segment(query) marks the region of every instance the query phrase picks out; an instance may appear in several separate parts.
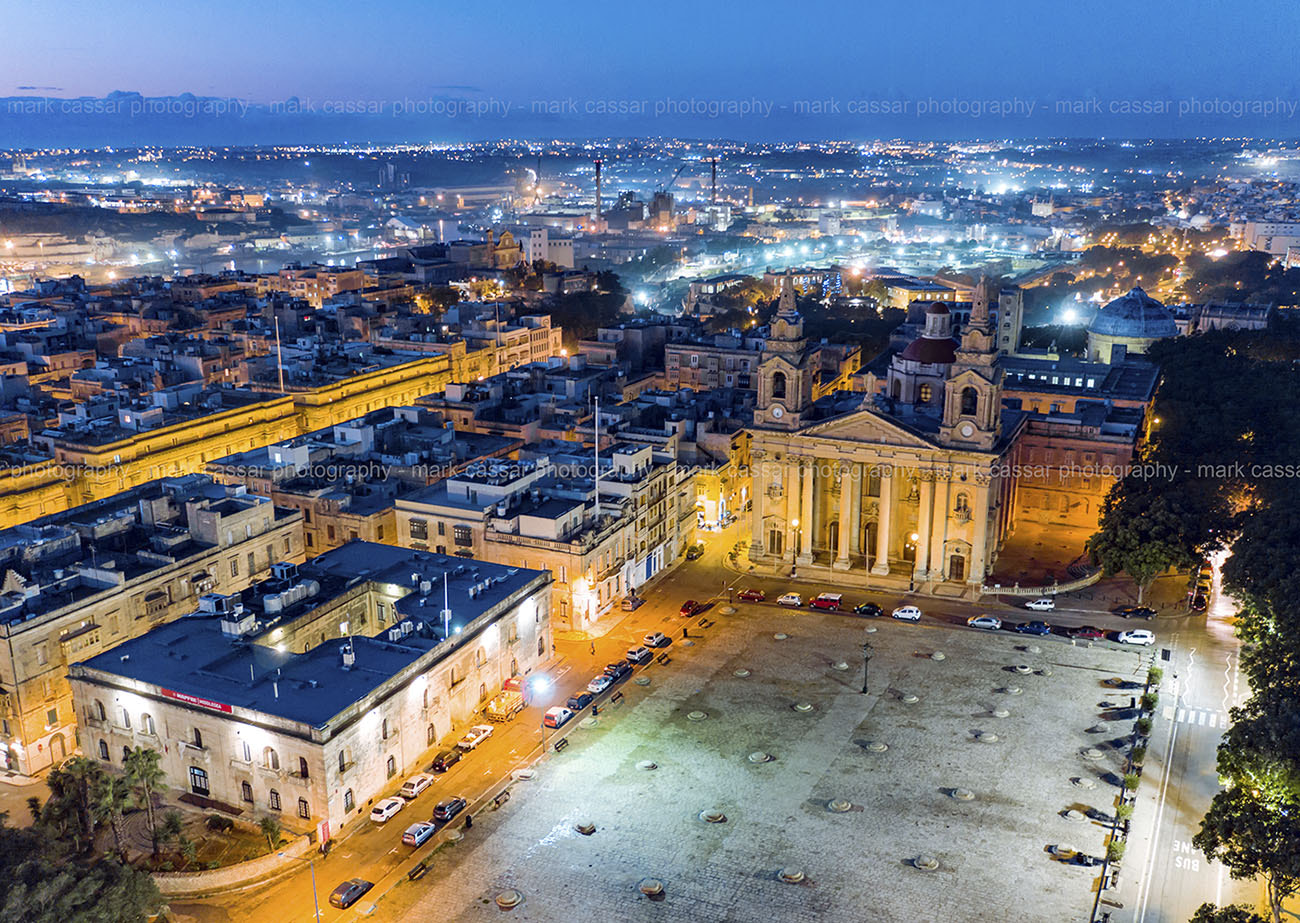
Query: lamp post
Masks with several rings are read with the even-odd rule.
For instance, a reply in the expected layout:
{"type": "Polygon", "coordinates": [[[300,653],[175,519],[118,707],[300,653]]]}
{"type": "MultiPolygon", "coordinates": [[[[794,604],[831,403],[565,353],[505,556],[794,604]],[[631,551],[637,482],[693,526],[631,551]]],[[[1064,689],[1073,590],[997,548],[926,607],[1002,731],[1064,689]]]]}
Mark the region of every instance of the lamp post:
{"type": "MultiPolygon", "coordinates": [[[[308,862],[310,870],[312,887],[313,901],[315,909],[315,920],[319,921],[322,915],[320,910],[315,876],[314,871],[314,859],[310,857],[288,857],[308,862]]],[[[283,851],[276,854],[283,859],[287,856],[283,851]]]]}
{"type": "Polygon", "coordinates": [[[872,652],[872,647],[869,642],[863,642],[862,646],[862,650],[864,661],[864,671],[862,693],[867,695],[868,689],[868,675],[869,663],[872,652]]]}

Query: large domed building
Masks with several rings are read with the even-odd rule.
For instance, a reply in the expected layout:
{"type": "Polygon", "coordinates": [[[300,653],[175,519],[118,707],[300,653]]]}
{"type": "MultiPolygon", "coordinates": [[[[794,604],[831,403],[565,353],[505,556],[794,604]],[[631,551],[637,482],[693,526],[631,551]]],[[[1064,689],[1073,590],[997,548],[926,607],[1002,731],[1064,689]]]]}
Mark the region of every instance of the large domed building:
{"type": "Polygon", "coordinates": [[[1145,353],[1150,345],[1157,340],[1178,335],[1178,330],[1173,316],[1163,304],[1145,293],[1140,287],[1135,287],[1126,294],[1109,302],[1094,317],[1087,330],[1087,351],[1089,360],[1110,363],[1121,361],[1126,353],[1145,353]]]}

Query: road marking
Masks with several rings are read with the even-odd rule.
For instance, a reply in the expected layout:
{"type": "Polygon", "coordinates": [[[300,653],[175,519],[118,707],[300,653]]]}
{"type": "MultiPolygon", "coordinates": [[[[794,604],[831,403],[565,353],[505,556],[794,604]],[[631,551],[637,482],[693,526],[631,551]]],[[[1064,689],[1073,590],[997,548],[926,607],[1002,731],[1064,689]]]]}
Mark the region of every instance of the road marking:
{"type": "Polygon", "coordinates": [[[1201,712],[1200,715],[1199,725],[1204,726],[1206,722],[1208,712],[1201,712]]]}
{"type": "Polygon", "coordinates": [[[1177,713],[1176,722],[1183,722],[1186,712],[1186,710],[1182,708],[1178,708],[1177,713]]]}
{"type": "Polygon", "coordinates": [[[1214,713],[1211,713],[1209,717],[1209,726],[1214,729],[1217,725],[1218,714],[1214,713]]]}
{"type": "Polygon", "coordinates": [[[1172,721],[1174,719],[1175,711],[1172,706],[1165,706],[1162,712],[1163,718],[1168,721],[1172,721]]]}
{"type": "Polygon", "coordinates": [[[1154,875],[1154,864],[1158,839],[1166,801],[1168,782],[1172,766],[1172,758],[1178,727],[1176,722],[1171,727],[1161,778],[1156,817],[1148,847],[1148,853],[1143,872],[1143,879],[1139,886],[1138,912],[1136,918],[1136,923],[1145,923],[1146,908],[1154,875]]]}

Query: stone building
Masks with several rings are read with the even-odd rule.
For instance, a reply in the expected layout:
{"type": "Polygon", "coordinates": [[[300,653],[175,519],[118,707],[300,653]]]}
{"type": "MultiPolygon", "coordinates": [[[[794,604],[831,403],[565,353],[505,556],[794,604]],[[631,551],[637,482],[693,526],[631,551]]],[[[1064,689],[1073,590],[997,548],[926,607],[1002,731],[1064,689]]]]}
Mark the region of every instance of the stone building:
{"type": "Polygon", "coordinates": [[[1139,286],[1109,302],[1099,310],[1087,328],[1087,357],[1090,361],[1108,363],[1121,361],[1125,355],[1145,353],[1149,346],[1157,340],[1178,335],[1178,328],[1173,315],[1163,304],[1147,295],[1139,286]]]}
{"type": "Polygon", "coordinates": [[[0,531],[0,564],[5,575],[0,610],[0,767],[28,774],[42,772],[73,754],[75,719],[66,675],[69,663],[96,655],[194,609],[201,594],[235,592],[268,572],[274,562],[300,560],[303,553],[302,517],[240,488],[219,486],[206,476],[192,475],[160,481],[26,525],[0,531]]]}
{"type": "Polygon", "coordinates": [[[1002,376],[996,330],[990,317],[991,285],[979,286],[960,344],[953,340],[946,306],[932,305],[922,337],[892,359],[881,395],[836,395],[814,401],[808,345],[787,284],[759,374],[753,438],[753,505],[751,559],[761,571],[824,577],[842,583],[923,590],[952,595],[972,593],[982,584],[1013,524],[1015,447],[1025,415],[1002,407],[1002,376]]]}
{"type": "Polygon", "coordinates": [[[460,732],[510,677],[527,677],[550,657],[549,574],[496,564],[357,541],[299,566],[277,566],[274,578],[233,596],[204,596],[201,611],[70,666],[69,674],[84,753],[119,768],[126,748],[142,746],[159,751],[167,785],[191,803],[278,817],[287,829],[328,837],[367,813],[371,802],[427,763],[435,747],[460,732]]]}

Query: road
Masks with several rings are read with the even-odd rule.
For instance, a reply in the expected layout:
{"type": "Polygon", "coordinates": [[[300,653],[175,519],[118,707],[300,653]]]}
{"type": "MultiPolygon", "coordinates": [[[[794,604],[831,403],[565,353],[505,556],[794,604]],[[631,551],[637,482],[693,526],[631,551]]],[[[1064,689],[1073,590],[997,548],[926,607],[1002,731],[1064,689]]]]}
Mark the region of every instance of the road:
{"type": "Polygon", "coordinates": [[[1232,631],[1235,603],[1220,592],[1218,570],[1208,613],[1173,620],[1173,631],[1161,637],[1161,646],[1171,649],[1160,716],[1168,730],[1159,744],[1159,785],[1155,799],[1154,832],[1143,855],[1128,918],[1116,911],[1111,920],[1129,919],[1137,923],[1185,923],[1203,902],[1256,904],[1262,894],[1258,883],[1233,881],[1219,863],[1211,863],[1190,843],[1219,786],[1215,765],[1217,745],[1228,724],[1228,710],[1244,701],[1250,693],[1239,671],[1239,644],[1232,631]]]}
{"type": "MultiPolygon", "coordinates": [[[[267,906],[287,909],[276,918],[304,923],[313,919],[312,872],[323,921],[358,919],[446,836],[463,827],[460,817],[418,850],[401,845],[400,836],[409,823],[428,818],[436,801],[454,794],[469,798],[472,812],[509,780],[512,771],[530,764],[542,754],[542,713],[580,689],[608,662],[619,659],[649,631],[660,630],[680,644],[682,630],[695,623],[679,615],[686,598],[722,606],[741,588],[762,588],[770,606],[784,591],[797,590],[806,600],[817,593],[843,590],[832,585],[743,576],[722,565],[727,551],[747,534],[738,526],[706,536],[706,555],[698,561],[684,563],[645,591],[646,603],[632,613],[612,612],[613,627],[599,640],[557,642],[552,689],[446,773],[420,797],[383,826],[357,819],[327,856],[274,883],[201,901],[175,901],[172,908],[205,923],[240,923],[265,920],[267,906]],[[377,883],[374,889],[349,910],[328,907],[328,893],[339,883],[355,876],[377,883]]],[[[1216,593],[1209,614],[1133,623],[1064,596],[1054,613],[1027,612],[1021,600],[984,600],[982,604],[848,590],[845,594],[846,609],[868,598],[888,611],[907,601],[923,608],[922,630],[962,626],[970,615],[985,612],[1001,617],[1006,624],[1042,617],[1054,626],[1054,643],[1072,643],[1062,635],[1070,626],[1093,625],[1111,634],[1126,628],[1149,627],[1157,633],[1157,649],[1171,647],[1170,675],[1177,674],[1177,704],[1167,702],[1176,732],[1170,739],[1171,754],[1157,805],[1159,830],[1143,869],[1143,902],[1130,918],[1145,923],[1184,922],[1201,902],[1235,895],[1241,889],[1190,847],[1189,840],[1217,787],[1213,753],[1229,706],[1243,697],[1236,671],[1236,642],[1226,618],[1232,607],[1216,593]]],[[[576,719],[563,732],[547,732],[548,745],[578,725],[576,719]]],[[[597,697],[600,708],[622,684],[597,697]]],[[[885,631],[891,620],[876,620],[885,631]]]]}

